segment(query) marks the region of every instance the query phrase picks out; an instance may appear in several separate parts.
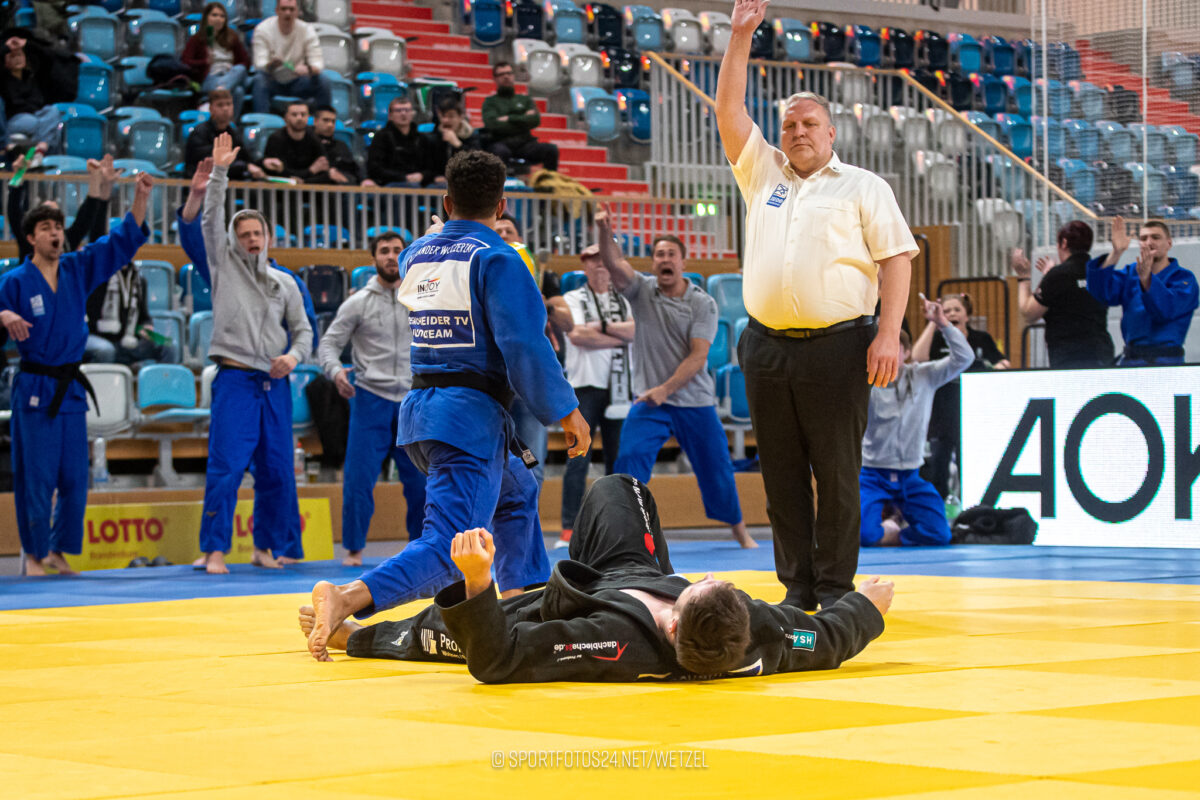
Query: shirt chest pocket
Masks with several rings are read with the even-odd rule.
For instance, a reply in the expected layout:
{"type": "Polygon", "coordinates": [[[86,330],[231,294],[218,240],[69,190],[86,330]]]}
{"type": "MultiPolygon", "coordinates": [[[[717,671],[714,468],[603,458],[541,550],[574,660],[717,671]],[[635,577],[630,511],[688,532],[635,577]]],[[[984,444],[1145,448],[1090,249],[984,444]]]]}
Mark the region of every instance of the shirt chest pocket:
{"type": "Polygon", "coordinates": [[[804,229],[815,238],[835,244],[842,244],[852,240],[853,236],[857,233],[861,236],[861,224],[857,205],[850,201],[831,198],[817,197],[802,204],[801,213],[804,219],[804,229]]]}

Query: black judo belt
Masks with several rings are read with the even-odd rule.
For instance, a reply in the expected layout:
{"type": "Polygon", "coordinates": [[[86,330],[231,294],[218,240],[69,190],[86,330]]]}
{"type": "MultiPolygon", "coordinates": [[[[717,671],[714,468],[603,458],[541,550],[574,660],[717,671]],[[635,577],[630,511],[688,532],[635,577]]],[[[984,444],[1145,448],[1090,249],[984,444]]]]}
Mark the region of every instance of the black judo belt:
{"type": "Polygon", "coordinates": [[[414,374],[411,389],[446,388],[458,387],[472,389],[488,395],[505,410],[507,433],[506,438],[509,451],[521,459],[528,469],[532,469],[538,465],[539,461],[517,435],[511,417],[507,414],[516,395],[506,381],[502,384],[479,373],[467,372],[458,373],[436,373],[414,374]]]}
{"type": "Polygon", "coordinates": [[[49,419],[55,418],[66,396],[68,390],[72,382],[78,382],[83,386],[98,412],[99,406],[93,386],[81,369],[81,362],[59,365],[46,365],[22,359],[19,364],[20,371],[27,374],[49,377],[56,381],[55,391],[48,408],[49,419]]]}

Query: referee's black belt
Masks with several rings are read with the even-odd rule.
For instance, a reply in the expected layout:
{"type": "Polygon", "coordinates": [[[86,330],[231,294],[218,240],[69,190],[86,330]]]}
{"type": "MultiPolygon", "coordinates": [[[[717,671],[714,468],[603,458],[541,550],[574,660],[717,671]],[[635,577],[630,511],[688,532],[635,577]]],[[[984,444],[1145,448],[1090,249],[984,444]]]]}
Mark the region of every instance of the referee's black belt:
{"type": "Polygon", "coordinates": [[[829,326],[818,328],[797,328],[781,329],[769,328],[757,320],[751,317],[748,323],[748,327],[765,335],[778,338],[801,339],[810,339],[837,333],[852,329],[874,325],[877,319],[872,315],[865,315],[857,318],[836,323],[829,326]]]}
{"type": "Polygon", "coordinates": [[[49,377],[56,381],[55,391],[48,407],[49,418],[54,419],[59,411],[72,382],[78,382],[84,387],[99,414],[100,408],[92,385],[81,369],[81,362],[58,365],[47,365],[22,359],[19,364],[20,371],[27,374],[49,377]]]}

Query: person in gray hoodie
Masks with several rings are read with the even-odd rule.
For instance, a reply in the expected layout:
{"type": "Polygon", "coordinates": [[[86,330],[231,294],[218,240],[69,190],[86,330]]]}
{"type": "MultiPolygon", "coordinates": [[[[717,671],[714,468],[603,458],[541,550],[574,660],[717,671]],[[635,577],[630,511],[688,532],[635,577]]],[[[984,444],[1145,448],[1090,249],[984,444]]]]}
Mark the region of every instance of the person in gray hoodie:
{"type": "Polygon", "coordinates": [[[395,462],[407,505],[406,526],[410,540],[420,537],[424,519],[426,477],[410,460],[404,448],[396,444],[398,416],[403,399],[411,387],[410,349],[412,338],[407,309],[396,297],[400,283],[399,258],[405,247],[401,235],[387,231],[373,239],[370,246],[377,275],[339,307],[337,315],[320,340],[317,357],[324,372],[334,382],[340,395],[350,401],[351,411],[343,477],[342,510],[342,543],[348,552],[342,563],[348,566],[362,566],[362,554],[374,508],[373,489],[388,456],[395,462]],[[353,367],[343,367],[340,356],[347,343],[351,343],[353,367]]]}
{"type": "Polygon", "coordinates": [[[925,317],[942,332],[950,351],[949,356],[933,361],[913,363],[911,340],[901,331],[901,344],[904,361],[895,380],[887,386],[872,388],[869,400],[868,421],[862,447],[863,463],[860,474],[861,545],[949,545],[951,536],[943,501],[934,486],[918,474],[924,459],[924,443],[936,390],[959,375],[974,362],[974,354],[965,337],[948,321],[941,303],[927,300],[921,295],[925,317]],[[909,524],[904,528],[894,519],[883,519],[885,505],[892,505],[909,524]]]}
{"type": "Polygon", "coordinates": [[[266,218],[255,210],[238,211],[226,227],[226,192],[229,166],[239,154],[226,133],[215,139],[212,159],[203,161],[196,174],[210,174],[202,216],[202,228],[211,276],[214,326],[209,355],[220,367],[214,382],[204,505],[199,544],[205,555],[195,564],[214,574],[228,573],[223,554],[231,550],[233,513],[242,476],[253,459],[255,467],[254,565],[274,568],[303,558],[293,463],[290,388],[287,377],[311,348],[313,333],[294,281],[268,266],[266,218]],[[291,342],[281,323],[286,318],[291,342]]]}

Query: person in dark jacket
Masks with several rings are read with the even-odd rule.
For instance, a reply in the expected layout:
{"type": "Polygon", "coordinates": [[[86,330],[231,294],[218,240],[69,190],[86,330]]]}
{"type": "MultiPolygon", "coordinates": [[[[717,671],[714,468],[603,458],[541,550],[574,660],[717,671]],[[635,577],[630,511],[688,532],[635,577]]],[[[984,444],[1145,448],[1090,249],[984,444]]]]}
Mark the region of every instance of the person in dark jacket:
{"type": "Polygon", "coordinates": [[[298,101],[289,104],[285,112],[285,127],[273,132],[267,140],[264,151],[263,166],[268,173],[291,178],[303,183],[317,183],[328,182],[329,162],[316,136],[308,127],[309,108],[305,102],[298,101]]]}
{"type": "Polygon", "coordinates": [[[448,98],[438,105],[438,124],[433,132],[425,136],[425,146],[427,154],[426,168],[422,183],[444,185],[446,166],[451,158],[459,152],[481,149],[480,137],[467,120],[463,108],[456,99],[448,98]]]}
{"type": "Polygon", "coordinates": [[[85,352],[85,361],[131,365],[150,360],[166,363],[180,363],[179,343],[172,340],[159,344],[149,335],[154,329],[148,306],[148,290],[146,281],[135,264],[128,263],[105,283],[91,293],[86,306],[89,334],[85,352]]]}
{"type": "Polygon", "coordinates": [[[50,153],[59,153],[61,146],[61,114],[54,105],[56,92],[53,83],[53,72],[48,69],[34,47],[27,47],[31,42],[19,35],[11,35],[4,42],[4,66],[0,73],[0,137],[7,143],[24,147],[37,142],[46,142],[50,153]]]}
{"type": "Polygon", "coordinates": [[[239,113],[242,109],[246,83],[251,62],[249,54],[239,34],[229,27],[226,8],[222,2],[208,2],[202,11],[202,23],[196,33],[189,38],[180,57],[190,70],[192,79],[201,85],[203,92],[210,92],[216,89],[224,89],[232,93],[234,108],[239,113]]]}
{"type": "Polygon", "coordinates": [[[340,185],[357,185],[361,182],[359,168],[348,145],[335,137],[337,117],[337,112],[331,105],[317,106],[313,111],[313,132],[329,165],[328,170],[321,176],[314,176],[312,183],[322,183],[340,185]]]}
{"type": "Polygon", "coordinates": [[[262,180],[265,176],[263,169],[249,158],[241,133],[233,123],[235,112],[235,102],[231,91],[219,87],[208,93],[210,117],[193,128],[185,143],[185,174],[189,179],[194,175],[197,167],[211,152],[214,139],[221,133],[229,133],[235,148],[240,148],[240,157],[230,168],[229,173],[231,180],[262,180]]]}
{"type": "Polygon", "coordinates": [[[414,108],[411,100],[404,98],[396,98],[389,104],[387,124],[374,135],[367,154],[367,172],[369,184],[381,186],[396,186],[419,187],[423,182],[427,158],[423,138],[418,132],[414,119],[414,108]]]}
{"type": "MultiPolygon", "coordinates": [[[[674,573],[649,487],[626,474],[600,478],[586,495],[570,545],[570,559],[557,563],[546,587],[504,601],[497,598],[490,572],[494,550],[489,533],[477,529],[457,534],[451,555],[466,579],[440,591],[432,605],[410,619],[367,626],[347,622],[327,633],[326,645],[354,657],[465,663],[473,677],[485,683],[572,681],[614,682],[684,680],[767,675],[782,672],[835,668],[861,651],[882,633],[894,586],[873,577],[829,607],[812,616],[794,606],[757,601],[710,575],[695,584],[674,573]]],[[[314,605],[300,608],[300,630],[310,637],[322,616],[321,597],[314,589],[314,605]]],[[[326,649],[316,653],[321,660],[331,660],[326,649]]]]}
{"type": "Polygon", "coordinates": [[[485,99],[482,108],[482,116],[485,130],[490,138],[489,150],[509,165],[514,158],[523,159],[528,165],[541,164],[546,170],[557,171],[559,158],[558,147],[551,143],[538,141],[531,132],[540,125],[541,119],[534,99],[528,95],[517,94],[515,90],[515,76],[513,66],[504,60],[492,66],[497,92],[485,99]]]}

